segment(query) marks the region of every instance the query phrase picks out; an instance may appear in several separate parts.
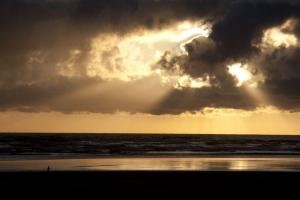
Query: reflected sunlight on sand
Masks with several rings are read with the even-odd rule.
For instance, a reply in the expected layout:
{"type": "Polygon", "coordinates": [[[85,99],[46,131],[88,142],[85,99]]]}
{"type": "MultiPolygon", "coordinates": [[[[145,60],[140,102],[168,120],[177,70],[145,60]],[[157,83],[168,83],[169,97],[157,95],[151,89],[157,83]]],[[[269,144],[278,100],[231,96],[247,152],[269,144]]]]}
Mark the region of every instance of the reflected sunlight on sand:
{"type": "Polygon", "coordinates": [[[88,170],[97,171],[107,170],[111,171],[118,170],[162,170],[174,171],[178,170],[187,171],[262,171],[300,171],[300,157],[170,157],[166,158],[158,157],[148,157],[144,158],[104,158],[82,159],[51,159],[53,160],[42,159],[18,160],[20,159],[0,161],[0,171],[46,171],[47,167],[50,166],[52,171],[84,171],[88,170]]]}

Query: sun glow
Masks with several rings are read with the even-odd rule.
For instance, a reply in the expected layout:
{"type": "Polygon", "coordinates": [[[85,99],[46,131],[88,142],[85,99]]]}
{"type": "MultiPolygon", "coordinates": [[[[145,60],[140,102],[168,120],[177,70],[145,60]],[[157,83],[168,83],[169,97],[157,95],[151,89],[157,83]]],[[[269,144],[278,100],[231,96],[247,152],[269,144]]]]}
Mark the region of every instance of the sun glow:
{"type": "Polygon", "coordinates": [[[264,82],[264,76],[258,72],[254,73],[251,72],[252,69],[250,68],[248,64],[236,63],[228,66],[228,71],[236,80],[236,86],[239,87],[244,86],[243,88],[255,101],[258,107],[259,106],[265,106],[271,103],[267,95],[258,87],[260,83],[264,82]]]}
{"type": "Polygon", "coordinates": [[[175,88],[179,89],[186,88],[197,88],[208,87],[210,86],[209,77],[201,78],[193,78],[188,75],[182,75],[178,80],[177,85],[176,83],[175,88]]]}
{"type": "Polygon", "coordinates": [[[185,46],[190,43],[194,40],[201,37],[209,37],[211,31],[211,27],[209,25],[201,24],[193,24],[187,22],[185,23],[178,27],[181,27],[185,29],[187,29],[181,33],[174,38],[173,39],[174,42],[179,43],[179,47],[181,51],[182,54],[188,55],[188,53],[186,50],[185,46]]]}
{"type": "Polygon", "coordinates": [[[264,48],[273,47],[277,48],[279,47],[283,47],[287,48],[291,46],[297,46],[298,44],[298,38],[293,34],[288,32],[294,28],[295,24],[296,23],[292,20],[289,20],[280,26],[271,28],[265,31],[264,34],[262,41],[262,47],[264,48]]]}
{"type": "Polygon", "coordinates": [[[190,39],[196,36],[208,37],[210,33],[210,27],[200,22],[194,24],[190,22],[184,22],[184,23],[179,25],[178,28],[179,29],[183,30],[182,32],[175,36],[172,40],[175,42],[182,42],[190,39]]]}
{"type": "Polygon", "coordinates": [[[197,78],[193,78],[183,73],[179,70],[176,70],[172,73],[160,71],[152,67],[161,59],[161,57],[165,52],[169,52],[170,56],[187,54],[185,49],[185,45],[200,37],[208,37],[210,33],[210,29],[209,25],[205,24],[201,21],[194,22],[184,21],[166,29],[157,31],[140,30],[127,36],[121,37],[117,35],[100,35],[92,41],[92,49],[90,53],[90,59],[87,72],[89,76],[93,77],[98,76],[105,80],[109,80],[116,79],[124,81],[128,81],[135,80],[149,76],[156,75],[161,76],[161,82],[170,84],[177,89],[186,87],[195,88],[200,88],[209,85],[207,79],[202,77],[197,78]]]}
{"type": "Polygon", "coordinates": [[[237,85],[235,86],[239,87],[248,82],[252,79],[253,75],[251,73],[248,69],[248,65],[244,65],[240,63],[236,63],[232,65],[229,65],[228,67],[228,71],[231,75],[235,77],[237,81],[237,85]]]}

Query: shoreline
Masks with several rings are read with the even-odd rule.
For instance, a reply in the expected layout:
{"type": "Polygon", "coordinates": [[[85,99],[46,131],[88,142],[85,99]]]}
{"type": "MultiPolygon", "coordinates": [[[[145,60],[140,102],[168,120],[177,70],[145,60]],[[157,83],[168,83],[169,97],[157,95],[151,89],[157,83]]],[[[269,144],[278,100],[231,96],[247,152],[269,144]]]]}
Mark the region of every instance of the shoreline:
{"type": "Polygon", "coordinates": [[[41,159],[43,158],[29,159],[14,159],[0,160],[0,171],[4,172],[11,171],[46,171],[48,166],[51,168],[51,171],[125,171],[283,171],[300,172],[300,156],[261,156],[263,157],[255,156],[245,156],[241,157],[233,156],[199,156],[197,157],[124,157],[86,158],[88,157],[81,158],[57,159],[53,158],[41,159]]]}

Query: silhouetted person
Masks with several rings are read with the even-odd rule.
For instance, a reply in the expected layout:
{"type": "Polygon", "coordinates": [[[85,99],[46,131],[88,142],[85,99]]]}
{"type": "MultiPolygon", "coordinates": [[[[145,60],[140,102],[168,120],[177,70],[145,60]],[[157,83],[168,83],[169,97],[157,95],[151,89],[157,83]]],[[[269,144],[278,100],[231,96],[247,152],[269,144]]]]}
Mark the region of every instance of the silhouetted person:
{"type": "Polygon", "coordinates": [[[47,167],[47,172],[50,172],[50,166],[47,167]]]}

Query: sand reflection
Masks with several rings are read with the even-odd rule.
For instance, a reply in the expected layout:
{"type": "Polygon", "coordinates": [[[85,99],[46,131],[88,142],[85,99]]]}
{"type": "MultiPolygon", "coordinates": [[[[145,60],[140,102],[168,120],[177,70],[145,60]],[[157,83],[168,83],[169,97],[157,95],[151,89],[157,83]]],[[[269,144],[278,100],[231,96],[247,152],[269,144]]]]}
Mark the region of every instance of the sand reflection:
{"type": "Polygon", "coordinates": [[[12,160],[0,161],[0,171],[10,171],[45,170],[47,166],[51,166],[51,170],[61,171],[70,170],[149,170],[170,170],[168,171],[176,170],[199,171],[238,171],[242,170],[247,171],[300,171],[300,157],[245,157],[241,158],[231,157],[199,157],[185,158],[172,157],[170,158],[108,158],[86,159],[56,159],[50,160],[46,159],[16,160],[12,160]]]}

